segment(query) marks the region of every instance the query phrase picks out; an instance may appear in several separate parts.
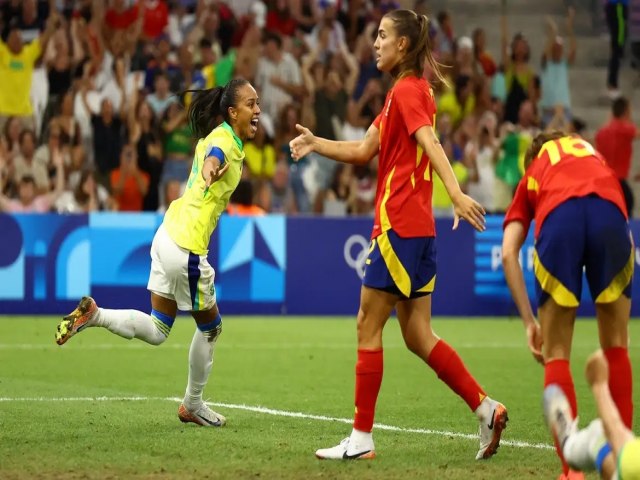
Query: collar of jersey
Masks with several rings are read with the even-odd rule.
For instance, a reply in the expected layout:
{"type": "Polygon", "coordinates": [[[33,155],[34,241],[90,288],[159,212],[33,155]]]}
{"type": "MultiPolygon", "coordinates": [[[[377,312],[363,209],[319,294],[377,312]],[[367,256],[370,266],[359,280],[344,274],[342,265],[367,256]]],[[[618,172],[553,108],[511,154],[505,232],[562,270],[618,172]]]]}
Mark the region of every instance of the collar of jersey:
{"type": "Polygon", "coordinates": [[[244,149],[243,148],[243,144],[242,140],[238,137],[232,127],[225,121],[221,124],[221,127],[231,133],[234,139],[240,150],[244,149]]]}

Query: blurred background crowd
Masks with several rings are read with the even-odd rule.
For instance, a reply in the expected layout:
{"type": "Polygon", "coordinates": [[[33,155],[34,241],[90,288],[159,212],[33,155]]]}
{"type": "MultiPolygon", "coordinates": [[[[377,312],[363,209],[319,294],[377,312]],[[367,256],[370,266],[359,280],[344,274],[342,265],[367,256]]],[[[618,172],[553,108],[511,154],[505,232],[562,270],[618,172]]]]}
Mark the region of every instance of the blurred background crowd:
{"type": "MultiPolygon", "coordinates": [[[[438,106],[436,129],[462,187],[490,212],[503,213],[522,174],[521,159],[533,136],[543,128],[562,128],[582,134],[605,155],[621,180],[631,206],[640,168],[633,164],[632,142],[639,135],[630,115],[637,90],[640,0],[608,0],[542,1],[527,26],[535,30],[533,38],[513,28],[524,0],[468,2],[471,8],[493,9],[488,22],[473,23],[463,1],[325,0],[0,0],[0,210],[14,212],[163,211],[181,192],[189,174],[195,144],[181,102],[189,103],[189,90],[223,85],[236,75],[249,79],[260,93],[262,113],[257,137],[245,145],[246,161],[242,181],[230,204],[229,213],[256,214],[271,212],[336,215],[369,215],[373,213],[377,174],[376,162],[360,167],[345,166],[313,154],[294,164],[288,146],[299,122],[326,139],[360,140],[383,105],[390,82],[375,67],[373,44],[380,19],[390,8],[411,8],[430,17],[433,48],[450,84],[433,84],[438,106]],[[606,49],[607,60],[591,67],[591,51],[582,50],[606,49]],[[509,15],[512,3],[517,15],[509,15]]],[[[452,207],[442,183],[435,177],[433,205],[436,216],[452,216],[452,207]]]]}

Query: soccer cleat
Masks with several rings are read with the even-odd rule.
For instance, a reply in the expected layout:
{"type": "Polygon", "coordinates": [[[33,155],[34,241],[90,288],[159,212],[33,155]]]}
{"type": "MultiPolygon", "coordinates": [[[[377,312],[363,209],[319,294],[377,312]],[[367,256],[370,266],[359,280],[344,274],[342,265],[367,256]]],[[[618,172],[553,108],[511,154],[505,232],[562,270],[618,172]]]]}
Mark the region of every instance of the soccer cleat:
{"type": "Polygon", "coordinates": [[[340,442],[337,446],[325,449],[318,449],[315,454],[318,459],[348,460],[365,459],[373,459],[376,457],[374,445],[372,439],[369,445],[352,445],[349,436],[340,442]]]}
{"type": "Polygon", "coordinates": [[[203,402],[196,410],[192,411],[188,410],[184,403],[181,404],[178,411],[178,416],[181,422],[186,423],[194,423],[201,426],[210,427],[220,427],[226,425],[226,418],[220,414],[213,411],[203,402]]]}
{"type": "Polygon", "coordinates": [[[585,428],[569,435],[564,443],[562,447],[562,453],[568,465],[572,468],[583,472],[592,471],[596,469],[597,460],[601,451],[607,446],[607,441],[603,427],[600,419],[595,419],[585,428]]]}
{"type": "Polygon", "coordinates": [[[489,399],[491,415],[487,423],[487,419],[481,420],[479,429],[480,443],[480,448],[477,453],[476,460],[487,459],[496,454],[499,447],[502,431],[506,428],[508,419],[508,413],[506,407],[497,401],[489,399]]]}
{"type": "Polygon", "coordinates": [[[93,298],[88,296],[82,298],[77,307],[58,324],[55,336],[57,345],[62,345],[68,341],[73,336],[88,326],[95,317],[98,312],[98,308],[93,298]]]}
{"type": "MultiPolygon", "coordinates": [[[[547,425],[556,443],[560,448],[561,453],[568,438],[577,432],[577,419],[572,419],[571,407],[566,396],[562,390],[558,385],[552,384],[544,388],[543,401],[544,413],[547,425]]],[[[566,464],[566,460],[562,453],[562,459],[566,464]]]]}

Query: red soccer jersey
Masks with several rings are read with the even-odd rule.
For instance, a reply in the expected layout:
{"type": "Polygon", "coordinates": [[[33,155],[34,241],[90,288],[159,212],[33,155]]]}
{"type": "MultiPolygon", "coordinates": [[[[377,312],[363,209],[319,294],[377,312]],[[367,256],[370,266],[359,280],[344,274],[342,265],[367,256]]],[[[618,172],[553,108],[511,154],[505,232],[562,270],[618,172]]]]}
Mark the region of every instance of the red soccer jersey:
{"type": "Polygon", "coordinates": [[[379,131],[379,167],[376,196],[375,219],[372,234],[372,239],[388,230],[393,230],[401,237],[435,236],[435,225],[432,209],[432,168],[429,160],[415,139],[414,134],[420,127],[434,125],[436,108],[432,90],[428,82],[421,78],[412,76],[399,79],[387,95],[383,109],[374,122],[379,131]]]}
{"type": "Polygon", "coordinates": [[[527,231],[531,221],[535,219],[535,228],[534,237],[538,237],[540,229],[545,219],[553,209],[568,199],[594,194],[615,204],[627,218],[627,213],[623,194],[617,178],[602,156],[594,150],[592,146],[581,138],[567,136],[544,144],[538,155],[529,166],[519,183],[513,200],[506,214],[503,226],[513,221],[521,221],[527,231]]]}

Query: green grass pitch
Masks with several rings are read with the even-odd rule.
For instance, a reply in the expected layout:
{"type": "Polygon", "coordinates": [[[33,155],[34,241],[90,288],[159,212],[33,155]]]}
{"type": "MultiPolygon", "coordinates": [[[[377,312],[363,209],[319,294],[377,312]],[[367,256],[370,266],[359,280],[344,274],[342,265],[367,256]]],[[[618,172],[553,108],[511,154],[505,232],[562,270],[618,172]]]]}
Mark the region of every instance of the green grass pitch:
{"type": "MultiPolygon", "coordinates": [[[[13,317],[0,317],[0,479],[44,478],[54,479],[133,478],[156,479],[218,478],[305,479],[317,478],[422,479],[512,479],[556,478],[560,468],[542,420],[541,395],[543,372],[527,352],[524,333],[519,321],[480,319],[434,319],[434,329],[456,348],[469,368],[490,395],[508,405],[510,420],[499,453],[489,461],[475,462],[477,422],[464,403],[439,381],[432,371],[404,348],[396,320],[390,321],[385,331],[385,372],[375,421],[393,428],[373,430],[378,458],[374,461],[342,462],[318,461],[313,454],[315,449],[334,445],[351,431],[355,353],[355,321],[348,318],[225,317],[224,332],[216,348],[213,373],[204,395],[228,418],[228,425],[218,430],[180,424],[176,412],[186,384],[188,348],[195,324],[188,317],[179,318],[168,341],[158,347],[121,339],[102,329],[88,329],[59,348],[53,339],[57,318],[13,317]]],[[[581,319],[576,326],[572,363],[583,425],[593,417],[595,409],[582,373],[586,356],[597,347],[596,322],[581,319]]],[[[634,401],[640,407],[640,345],[640,321],[631,322],[631,359],[635,368],[634,401]]]]}

